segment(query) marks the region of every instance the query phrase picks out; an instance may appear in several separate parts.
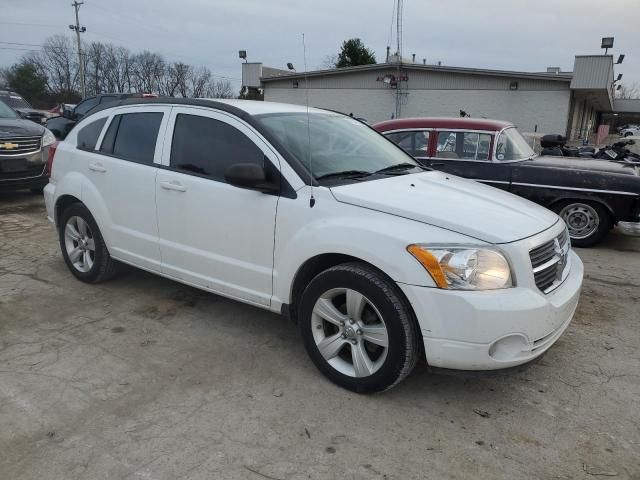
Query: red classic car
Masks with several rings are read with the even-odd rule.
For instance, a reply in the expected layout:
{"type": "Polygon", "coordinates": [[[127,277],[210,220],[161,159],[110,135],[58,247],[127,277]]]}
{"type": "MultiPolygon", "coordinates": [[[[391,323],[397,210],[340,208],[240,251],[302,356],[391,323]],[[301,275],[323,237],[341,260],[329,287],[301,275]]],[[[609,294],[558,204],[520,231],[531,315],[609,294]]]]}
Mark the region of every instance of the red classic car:
{"type": "Polygon", "coordinates": [[[640,169],[636,164],[598,159],[538,156],[512,123],[502,121],[466,118],[409,118],[382,122],[372,126],[427,167],[475,180],[506,190],[542,205],[558,213],[566,222],[574,246],[591,246],[602,240],[614,225],[627,234],[640,235],[640,169]]]}

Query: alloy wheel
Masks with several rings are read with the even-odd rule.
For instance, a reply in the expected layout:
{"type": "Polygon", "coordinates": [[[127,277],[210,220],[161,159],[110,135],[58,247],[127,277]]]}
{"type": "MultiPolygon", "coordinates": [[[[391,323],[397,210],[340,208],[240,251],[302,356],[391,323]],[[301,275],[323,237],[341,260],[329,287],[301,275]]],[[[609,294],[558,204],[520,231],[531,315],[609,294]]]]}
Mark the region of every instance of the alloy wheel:
{"type": "Polygon", "coordinates": [[[374,304],[362,294],[350,288],[334,288],[321,295],[314,305],[311,323],[314,341],[321,355],[334,369],[347,376],[360,378],[372,375],[383,366],[388,350],[388,331],[381,314],[374,304]]]}
{"type": "Polygon", "coordinates": [[[83,273],[90,271],[94,264],[95,260],[95,241],[90,227],[84,219],[78,216],[71,216],[68,220],[65,226],[64,237],[65,248],[69,259],[75,269],[83,273]]]}

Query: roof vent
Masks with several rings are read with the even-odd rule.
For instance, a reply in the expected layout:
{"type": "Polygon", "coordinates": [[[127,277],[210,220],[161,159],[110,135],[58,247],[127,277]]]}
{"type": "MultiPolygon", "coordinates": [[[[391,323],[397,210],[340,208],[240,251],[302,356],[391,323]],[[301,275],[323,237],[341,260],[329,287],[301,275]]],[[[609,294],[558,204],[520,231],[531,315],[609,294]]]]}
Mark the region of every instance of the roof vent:
{"type": "Polygon", "coordinates": [[[561,67],[547,67],[547,73],[550,73],[557,74],[561,73],[561,67]]]}

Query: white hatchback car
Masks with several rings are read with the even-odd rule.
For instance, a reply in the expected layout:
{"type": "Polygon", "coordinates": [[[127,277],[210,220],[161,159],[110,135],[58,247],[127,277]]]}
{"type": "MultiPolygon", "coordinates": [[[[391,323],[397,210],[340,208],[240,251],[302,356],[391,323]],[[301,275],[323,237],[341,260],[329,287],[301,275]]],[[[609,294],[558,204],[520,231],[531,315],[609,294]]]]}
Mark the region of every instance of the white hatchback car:
{"type": "Polygon", "coordinates": [[[394,386],[410,372],[423,353],[429,366],[465,370],[488,370],[519,365],[540,356],[558,339],[570,322],[578,302],[583,274],[582,262],[571,249],[565,225],[556,214],[526,200],[488,186],[424,168],[387,139],[359,121],[338,113],[270,102],[158,99],[123,101],[85,117],[59,146],[51,159],[51,181],[44,191],[49,219],[57,226],[63,257],[71,272],[83,282],[99,282],[111,277],[120,261],[214,293],[290,316],[298,323],[306,349],[316,366],[335,383],[358,392],[377,392],[394,386]]]}

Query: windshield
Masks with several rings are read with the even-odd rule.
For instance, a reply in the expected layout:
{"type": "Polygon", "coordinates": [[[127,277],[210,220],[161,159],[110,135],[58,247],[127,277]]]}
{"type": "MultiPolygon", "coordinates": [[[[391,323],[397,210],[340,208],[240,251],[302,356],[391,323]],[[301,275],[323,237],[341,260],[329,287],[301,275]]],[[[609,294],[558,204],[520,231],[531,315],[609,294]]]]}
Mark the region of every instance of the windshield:
{"type": "Polygon", "coordinates": [[[28,102],[18,95],[12,94],[6,95],[0,95],[0,99],[11,107],[14,108],[31,108],[28,102]]]}
{"type": "Polygon", "coordinates": [[[14,119],[19,118],[15,111],[13,110],[7,105],[2,101],[0,101],[0,118],[9,119],[14,119]]]}
{"type": "Polygon", "coordinates": [[[506,129],[499,134],[496,143],[496,156],[497,160],[502,161],[523,160],[534,157],[535,153],[515,127],[511,127],[506,129]]]}
{"type": "Polygon", "coordinates": [[[344,172],[356,172],[373,173],[395,165],[404,164],[408,167],[420,165],[398,147],[357,120],[345,116],[327,113],[309,113],[309,132],[307,128],[307,114],[302,112],[259,115],[259,120],[300,163],[307,167],[311,164],[313,175],[316,179],[344,172]]]}

